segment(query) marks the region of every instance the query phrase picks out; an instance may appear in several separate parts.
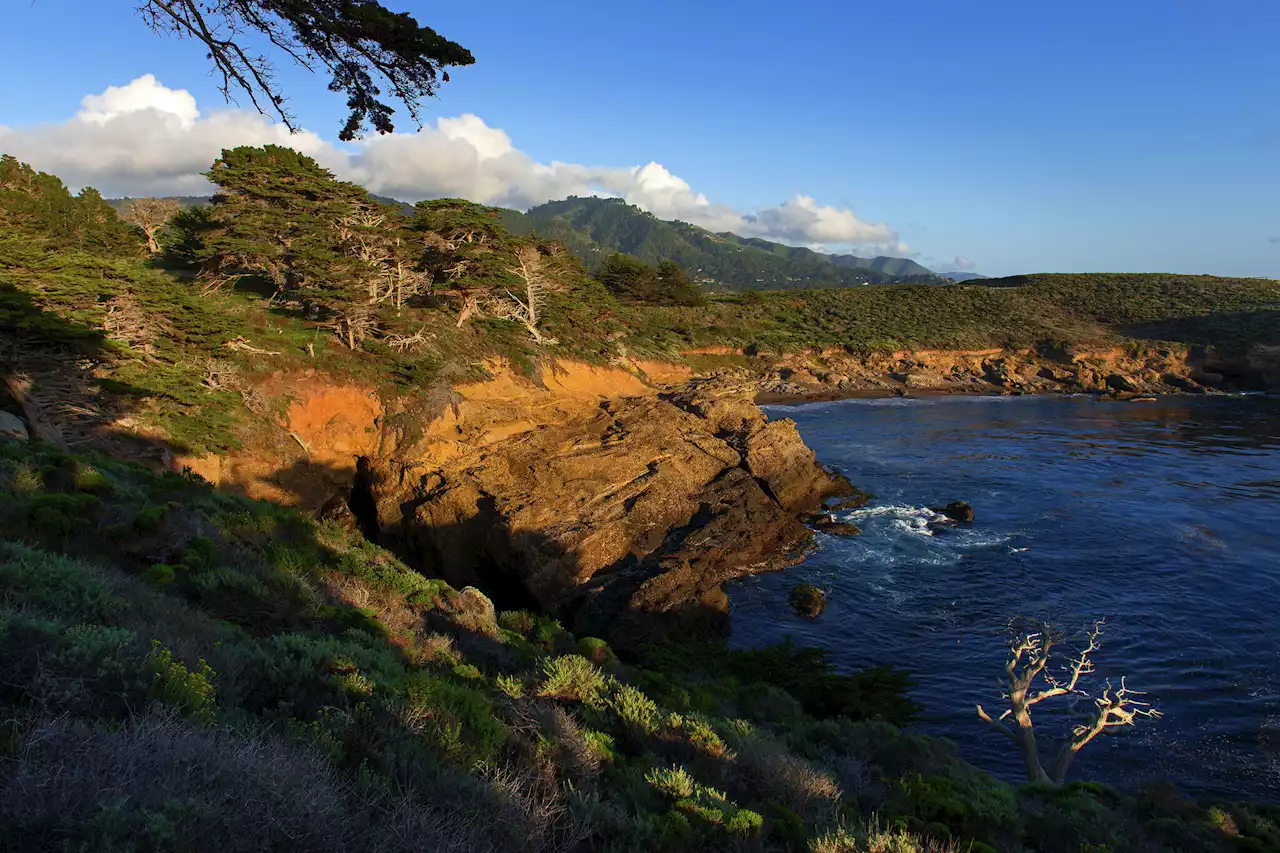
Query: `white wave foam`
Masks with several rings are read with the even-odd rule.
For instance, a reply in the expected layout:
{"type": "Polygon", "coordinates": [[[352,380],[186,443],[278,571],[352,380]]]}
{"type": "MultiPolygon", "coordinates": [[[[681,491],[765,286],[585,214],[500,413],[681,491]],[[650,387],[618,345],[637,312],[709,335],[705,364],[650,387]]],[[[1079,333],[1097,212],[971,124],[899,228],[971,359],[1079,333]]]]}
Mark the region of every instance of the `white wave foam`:
{"type": "Polygon", "coordinates": [[[929,537],[938,542],[938,547],[961,549],[975,547],[989,547],[1006,543],[1012,539],[1012,535],[981,530],[953,524],[944,514],[936,512],[929,508],[900,504],[887,504],[857,509],[846,514],[849,521],[871,528],[881,521],[893,532],[914,536],[929,537]]]}
{"type": "Polygon", "coordinates": [[[939,519],[945,517],[926,507],[916,507],[908,505],[895,505],[894,504],[860,508],[849,513],[849,518],[855,520],[878,516],[889,516],[901,519],[919,518],[924,520],[939,519]]]}

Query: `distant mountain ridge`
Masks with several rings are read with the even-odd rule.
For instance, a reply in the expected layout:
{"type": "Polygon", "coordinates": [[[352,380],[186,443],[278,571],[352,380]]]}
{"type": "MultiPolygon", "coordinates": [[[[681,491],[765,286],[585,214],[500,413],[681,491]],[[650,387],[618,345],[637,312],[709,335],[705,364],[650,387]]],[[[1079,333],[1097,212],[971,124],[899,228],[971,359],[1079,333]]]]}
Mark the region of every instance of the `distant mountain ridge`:
{"type": "MultiPolygon", "coordinates": [[[[574,197],[546,203],[524,212],[499,208],[500,221],[510,232],[559,240],[593,272],[610,253],[623,252],[655,265],[666,259],[674,260],[705,288],[724,290],[822,289],[889,283],[948,284],[948,280],[912,260],[885,256],[866,258],[850,255],[832,255],[726,232],[718,234],[686,222],[663,220],[619,199],[574,197]]],[[[185,209],[210,203],[210,197],[174,197],[185,209]]],[[[371,199],[400,207],[404,213],[412,213],[413,205],[391,198],[370,194],[371,199]]],[[[131,198],[107,199],[112,208],[123,213],[131,198]]]]}
{"type": "Polygon", "coordinates": [[[573,197],[536,206],[525,213],[502,211],[504,226],[517,234],[536,234],[561,241],[591,269],[608,253],[623,252],[654,264],[668,258],[677,262],[702,284],[728,290],[762,290],[846,287],[877,283],[946,284],[945,280],[923,266],[907,259],[882,257],[868,259],[849,255],[835,256],[755,238],[748,238],[726,232],[718,234],[685,222],[663,220],[621,200],[590,197],[573,197]]]}

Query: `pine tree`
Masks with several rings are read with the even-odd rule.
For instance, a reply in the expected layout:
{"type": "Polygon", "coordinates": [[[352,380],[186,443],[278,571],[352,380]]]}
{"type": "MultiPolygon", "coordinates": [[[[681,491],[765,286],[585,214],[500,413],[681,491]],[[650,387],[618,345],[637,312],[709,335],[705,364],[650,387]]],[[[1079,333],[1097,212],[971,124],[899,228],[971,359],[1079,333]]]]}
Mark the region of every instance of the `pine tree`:
{"type": "Polygon", "coordinates": [[[76,248],[102,255],[137,255],[142,244],[133,229],[121,220],[96,190],[87,187],[78,195],[72,195],[58,177],[38,171],[7,154],[0,157],[0,225],[5,231],[18,232],[51,248],[76,248]]]}

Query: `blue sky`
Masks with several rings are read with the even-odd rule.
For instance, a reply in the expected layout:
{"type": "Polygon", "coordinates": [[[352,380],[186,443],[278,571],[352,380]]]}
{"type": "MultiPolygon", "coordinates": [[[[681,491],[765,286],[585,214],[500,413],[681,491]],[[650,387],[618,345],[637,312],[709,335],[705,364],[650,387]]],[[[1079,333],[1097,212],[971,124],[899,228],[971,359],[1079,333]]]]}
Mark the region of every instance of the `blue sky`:
{"type": "MultiPolygon", "coordinates": [[[[1129,269],[1280,277],[1280,2],[1018,2],[776,3],[691,0],[630,5],[578,2],[451,4],[385,0],[473,50],[478,64],[458,72],[428,109],[428,119],[474,114],[534,161],[626,168],[656,161],[714,203],[742,212],[759,211],[804,194],[821,207],[848,209],[860,222],[886,225],[927,263],[943,268],[962,255],[984,273],[1129,269]]],[[[155,38],[131,13],[131,4],[62,0],[11,3],[0,36],[0,75],[23,84],[0,88],[0,123],[13,131],[67,122],[84,97],[152,73],[167,88],[189,90],[205,114],[221,106],[201,52],[191,44],[155,38]]],[[[304,127],[334,139],[344,107],[319,79],[281,63],[280,74],[304,127]]]]}

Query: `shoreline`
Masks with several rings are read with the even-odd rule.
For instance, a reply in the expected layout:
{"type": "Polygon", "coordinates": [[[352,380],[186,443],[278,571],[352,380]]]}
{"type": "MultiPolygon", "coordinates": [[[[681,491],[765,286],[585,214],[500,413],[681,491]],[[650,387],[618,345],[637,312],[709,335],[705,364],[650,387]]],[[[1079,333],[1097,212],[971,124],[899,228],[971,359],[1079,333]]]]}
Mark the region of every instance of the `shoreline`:
{"type": "Polygon", "coordinates": [[[753,400],[756,406],[788,406],[861,399],[916,399],[950,397],[1031,397],[1050,396],[1057,397],[1086,396],[1101,401],[1124,402],[1146,402],[1172,397],[1242,396],[1267,392],[1224,392],[1214,391],[1199,394],[1186,392],[1166,393],[1127,393],[1120,395],[1094,392],[1087,390],[1067,391],[1063,390],[1009,391],[994,387],[970,390],[938,388],[920,389],[902,389],[880,388],[845,391],[825,391],[814,393],[788,393],[764,391],[757,393],[753,400]]]}

